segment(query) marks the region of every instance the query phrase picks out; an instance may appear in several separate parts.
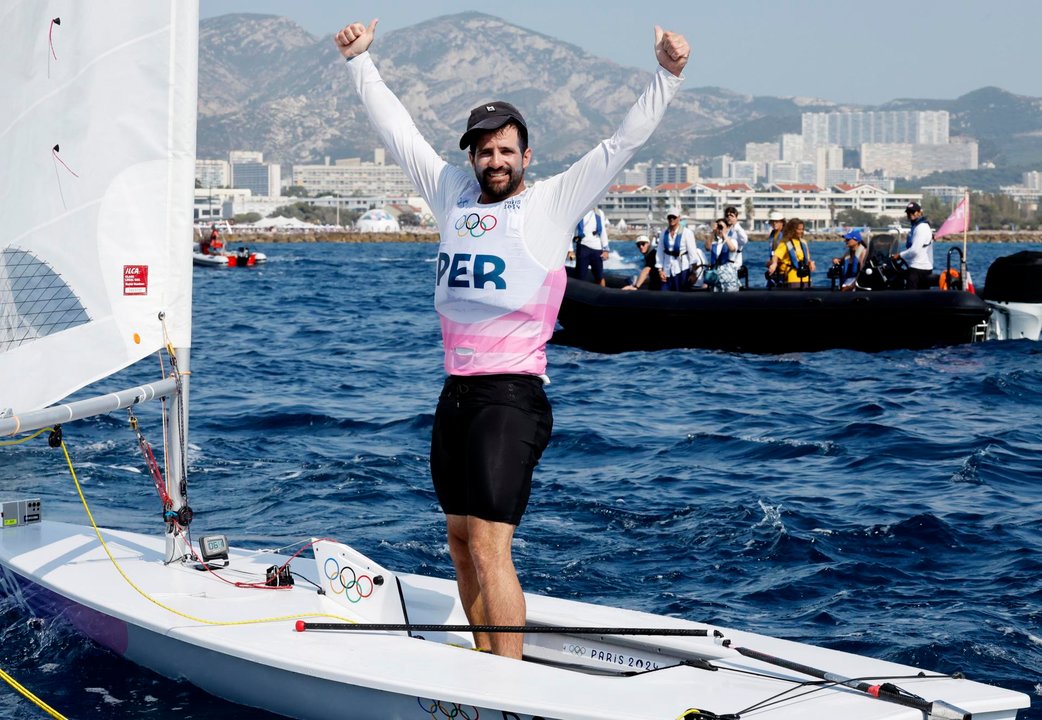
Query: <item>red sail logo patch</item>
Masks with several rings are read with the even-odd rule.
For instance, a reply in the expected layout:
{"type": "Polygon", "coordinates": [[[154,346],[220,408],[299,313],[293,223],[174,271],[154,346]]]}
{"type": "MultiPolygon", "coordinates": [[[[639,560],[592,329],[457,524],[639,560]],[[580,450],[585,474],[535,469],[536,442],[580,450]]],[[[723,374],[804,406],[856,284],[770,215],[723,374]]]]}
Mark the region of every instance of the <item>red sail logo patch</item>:
{"type": "Polygon", "coordinates": [[[125,265],[123,275],[124,295],[147,295],[148,289],[148,265],[125,265]]]}

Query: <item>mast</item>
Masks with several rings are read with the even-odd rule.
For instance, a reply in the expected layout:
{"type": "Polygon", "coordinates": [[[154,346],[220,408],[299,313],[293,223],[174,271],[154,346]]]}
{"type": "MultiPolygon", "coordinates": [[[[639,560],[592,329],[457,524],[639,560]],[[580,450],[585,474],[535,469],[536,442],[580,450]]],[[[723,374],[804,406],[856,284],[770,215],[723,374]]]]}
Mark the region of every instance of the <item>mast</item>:
{"type": "Polygon", "coordinates": [[[172,503],[171,511],[176,517],[168,517],[165,524],[165,562],[172,562],[192,553],[187,540],[177,527],[187,528],[191,521],[191,509],[187,502],[187,457],[189,406],[190,364],[190,347],[175,348],[177,383],[180,391],[173,394],[172,401],[166,408],[166,425],[167,469],[165,481],[167,493],[172,503]],[[178,525],[174,524],[173,519],[178,519],[178,525]]]}

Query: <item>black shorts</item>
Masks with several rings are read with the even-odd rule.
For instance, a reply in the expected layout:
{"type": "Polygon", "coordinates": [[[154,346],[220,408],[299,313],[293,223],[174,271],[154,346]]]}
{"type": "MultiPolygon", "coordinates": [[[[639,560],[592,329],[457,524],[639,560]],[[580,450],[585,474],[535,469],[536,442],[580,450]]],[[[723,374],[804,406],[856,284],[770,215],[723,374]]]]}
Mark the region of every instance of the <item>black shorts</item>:
{"type": "Polygon", "coordinates": [[[471,516],[490,521],[519,525],[529,499],[533,471],[549,440],[553,423],[552,412],[540,378],[530,375],[485,375],[481,376],[450,376],[446,381],[437,406],[431,444],[431,468],[433,483],[442,509],[446,514],[471,516]]]}

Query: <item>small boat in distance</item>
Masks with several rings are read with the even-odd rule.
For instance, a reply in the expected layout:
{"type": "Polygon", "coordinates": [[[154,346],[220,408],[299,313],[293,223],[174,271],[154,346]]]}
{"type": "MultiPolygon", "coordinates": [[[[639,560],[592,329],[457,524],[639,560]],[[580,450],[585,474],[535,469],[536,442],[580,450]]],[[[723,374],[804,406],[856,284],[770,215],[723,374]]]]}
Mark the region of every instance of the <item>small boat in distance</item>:
{"type": "Polygon", "coordinates": [[[216,253],[203,253],[194,248],[192,254],[192,262],[194,266],[201,267],[253,267],[267,262],[267,257],[264,253],[252,251],[246,246],[240,246],[234,251],[223,251],[216,253]]]}
{"type": "Polygon", "coordinates": [[[195,230],[198,241],[193,243],[192,254],[192,265],[199,267],[252,267],[265,263],[268,257],[263,253],[252,251],[248,246],[240,245],[234,251],[227,249],[232,243],[231,239],[232,233],[228,221],[211,223],[209,229],[204,225],[196,225],[195,230]]]}

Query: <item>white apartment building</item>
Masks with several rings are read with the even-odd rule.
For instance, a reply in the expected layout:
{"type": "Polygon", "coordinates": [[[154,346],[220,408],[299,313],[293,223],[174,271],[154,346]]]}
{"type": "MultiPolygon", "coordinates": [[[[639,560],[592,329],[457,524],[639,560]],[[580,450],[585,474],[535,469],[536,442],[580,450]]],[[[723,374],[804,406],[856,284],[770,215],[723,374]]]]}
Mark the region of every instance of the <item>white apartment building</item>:
{"type": "Polygon", "coordinates": [[[402,169],[396,164],[386,162],[386,156],[383,148],[374,149],[373,161],[364,161],[359,158],[340,159],[329,165],[329,158],[324,165],[293,165],[293,184],[305,188],[309,194],[330,193],[343,196],[383,194],[401,196],[411,196],[416,194],[416,190],[402,169]]]}
{"type": "Polygon", "coordinates": [[[945,203],[953,205],[964,198],[969,189],[965,186],[939,186],[924,186],[920,189],[925,197],[934,197],[945,203]]]}
{"type": "Polygon", "coordinates": [[[263,163],[263,153],[259,151],[241,150],[229,151],[229,163],[263,163]]]}
{"type": "Polygon", "coordinates": [[[643,181],[647,185],[656,186],[668,183],[685,183],[698,181],[700,174],[698,166],[690,163],[659,163],[654,165],[648,164],[643,181]]]}
{"type": "Polygon", "coordinates": [[[861,145],[861,169],[870,172],[880,171],[892,176],[914,178],[940,171],[978,169],[978,144],[973,141],[942,145],[896,143],[892,144],[870,143],[861,145]]]}
{"type": "Polygon", "coordinates": [[[222,188],[231,187],[231,177],[230,164],[227,160],[211,159],[195,159],[195,178],[201,188],[209,188],[213,187],[222,188]]]}
{"type": "Polygon", "coordinates": [[[802,135],[788,133],[782,135],[780,141],[780,155],[779,160],[786,161],[802,161],[807,159],[804,154],[804,140],[802,135]]]}
{"type": "Polygon", "coordinates": [[[781,160],[781,145],[777,142],[770,142],[762,143],[750,142],[745,144],[745,161],[759,163],[761,167],[766,167],[767,163],[774,162],[781,160]]]}
{"type": "Polygon", "coordinates": [[[194,196],[193,218],[195,222],[208,222],[233,217],[236,213],[235,208],[237,204],[241,206],[252,193],[247,189],[235,189],[211,186],[195,189],[194,196]]]}
{"type": "Polygon", "coordinates": [[[814,162],[798,161],[778,161],[768,164],[766,174],[767,184],[782,183],[788,183],[817,184],[817,166],[814,162]]]}
{"type": "Polygon", "coordinates": [[[763,173],[763,166],[760,162],[746,161],[732,161],[730,168],[730,173],[729,178],[735,182],[743,182],[751,185],[756,184],[763,173]]]}
{"type": "Polygon", "coordinates": [[[805,150],[823,145],[834,144],[846,148],[856,148],[864,144],[905,144],[944,145],[950,143],[949,133],[950,117],[948,111],[864,111],[856,112],[802,113],[802,134],[805,150]]]}

